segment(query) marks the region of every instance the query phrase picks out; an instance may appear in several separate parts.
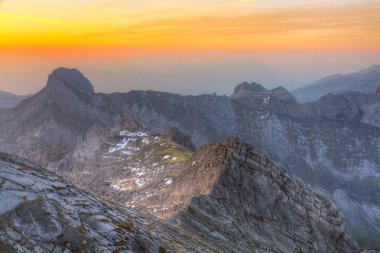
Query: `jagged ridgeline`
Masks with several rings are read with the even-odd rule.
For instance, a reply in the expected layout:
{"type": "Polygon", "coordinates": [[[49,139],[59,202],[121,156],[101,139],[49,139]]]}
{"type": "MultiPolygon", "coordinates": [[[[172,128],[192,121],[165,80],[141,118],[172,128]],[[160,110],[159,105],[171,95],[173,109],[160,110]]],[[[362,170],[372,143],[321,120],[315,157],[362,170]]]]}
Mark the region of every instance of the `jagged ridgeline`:
{"type": "Polygon", "coordinates": [[[158,219],[135,210],[110,203],[101,202],[93,195],[64,180],[60,177],[26,160],[2,153],[0,153],[0,188],[2,201],[0,205],[0,252],[7,252],[253,252],[356,252],[356,245],[344,231],[344,215],[328,200],[314,193],[293,177],[288,174],[255,149],[235,139],[228,139],[221,143],[210,144],[201,148],[171,175],[171,181],[166,190],[156,184],[155,198],[169,207],[174,203],[178,204],[176,209],[170,209],[171,219],[158,219]],[[183,203],[176,203],[179,198],[183,203]]]}
{"type": "MultiPolygon", "coordinates": [[[[13,108],[0,110],[0,149],[5,152],[18,155],[33,161],[71,180],[95,193],[104,200],[114,200],[127,207],[136,208],[158,217],[171,217],[187,205],[191,195],[200,193],[184,189],[178,189],[178,195],[171,195],[170,190],[176,186],[176,179],[186,167],[193,156],[193,151],[210,142],[221,142],[227,137],[236,137],[255,147],[319,193],[333,201],[344,214],[348,222],[346,231],[353,236],[361,248],[380,248],[380,221],[378,217],[380,210],[380,119],[380,96],[351,92],[335,95],[327,95],[312,103],[301,104],[283,87],[267,90],[257,83],[244,83],[236,87],[232,96],[203,95],[195,96],[186,96],[154,91],[135,91],[109,94],[95,93],[91,84],[78,70],[61,68],[52,72],[46,85],[42,90],[13,108]],[[166,202],[166,194],[172,198],[174,202],[166,202]]],[[[201,192],[208,187],[206,182],[199,188],[201,192]]]]}

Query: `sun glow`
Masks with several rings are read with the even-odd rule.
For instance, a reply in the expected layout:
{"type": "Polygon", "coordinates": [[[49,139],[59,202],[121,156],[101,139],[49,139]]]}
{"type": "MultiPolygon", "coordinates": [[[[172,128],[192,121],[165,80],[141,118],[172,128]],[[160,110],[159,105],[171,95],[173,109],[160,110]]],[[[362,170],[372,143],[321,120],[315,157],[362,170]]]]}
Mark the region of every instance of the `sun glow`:
{"type": "Polygon", "coordinates": [[[139,64],[144,67],[135,70],[145,77],[155,68],[148,65],[170,66],[164,72],[173,75],[172,66],[183,65],[184,73],[195,68],[195,62],[211,61],[215,64],[236,59],[254,59],[283,68],[292,68],[298,71],[300,67],[308,67],[310,73],[314,73],[317,59],[320,67],[330,70],[330,65],[338,66],[333,55],[337,55],[344,65],[355,64],[362,68],[364,64],[376,62],[380,53],[380,2],[372,0],[312,0],[308,1],[300,0],[194,0],[190,1],[170,0],[65,0],[0,0],[0,90],[8,90],[20,93],[33,92],[43,85],[47,74],[51,69],[62,65],[91,69],[96,68],[122,72],[139,64]],[[25,80],[23,75],[35,75],[33,86],[30,80],[25,80]],[[33,74],[19,74],[26,69],[33,74]],[[171,64],[174,60],[181,64],[171,64]]]}
{"type": "Polygon", "coordinates": [[[209,5],[201,1],[191,4],[183,4],[178,1],[169,1],[150,4],[146,0],[144,5],[135,1],[126,2],[116,1],[109,3],[98,1],[91,5],[87,0],[80,4],[73,4],[70,13],[68,3],[61,6],[56,2],[56,9],[50,10],[53,2],[39,1],[33,3],[34,8],[28,1],[6,1],[0,11],[0,47],[60,46],[64,47],[71,46],[143,48],[185,48],[232,49],[343,49],[360,49],[365,50],[378,49],[380,42],[380,4],[323,5],[287,7],[272,9],[256,7],[254,1],[211,1],[209,5]],[[17,2],[23,2],[19,10],[16,6],[17,2]],[[27,11],[28,4],[33,11],[27,11]],[[46,5],[43,9],[38,3],[46,5]]]}

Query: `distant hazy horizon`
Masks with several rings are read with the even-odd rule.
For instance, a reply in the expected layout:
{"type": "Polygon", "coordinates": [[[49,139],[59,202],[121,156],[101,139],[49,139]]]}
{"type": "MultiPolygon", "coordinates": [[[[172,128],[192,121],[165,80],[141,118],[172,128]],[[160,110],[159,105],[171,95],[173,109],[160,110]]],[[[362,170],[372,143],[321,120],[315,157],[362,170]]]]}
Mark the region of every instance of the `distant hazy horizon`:
{"type": "Polygon", "coordinates": [[[325,76],[337,73],[348,73],[380,63],[380,2],[373,0],[333,0],[309,1],[293,0],[287,1],[273,0],[261,1],[239,0],[186,1],[172,0],[133,0],[125,1],[85,0],[81,1],[35,0],[0,0],[0,90],[21,94],[35,93],[45,85],[49,73],[58,66],[77,68],[89,78],[98,92],[123,92],[134,89],[169,91],[182,94],[196,94],[207,93],[230,94],[234,86],[243,81],[258,82],[269,88],[281,85],[290,90],[310,83],[325,76]]]}
{"type": "Polygon", "coordinates": [[[48,76],[54,69],[59,67],[76,68],[84,74],[93,84],[96,92],[110,93],[115,92],[126,92],[132,90],[151,90],[171,92],[183,95],[191,95],[216,93],[220,95],[230,95],[236,85],[242,82],[258,82],[268,89],[280,86],[290,90],[307,85],[326,76],[338,73],[352,73],[378,63],[374,61],[367,63],[365,58],[360,61],[357,56],[355,60],[350,62],[354,64],[323,64],[323,60],[313,62],[310,67],[301,61],[296,63],[292,62],[293,66],[286,66],[282,69],[277,68],[263,62],[249,59],[227,59],[222,61],[208,60],[191,61],[171,60],[151,61],[146,65],[140,60],[125,62],[119,67],[107,67],[65,63],[35,68],[26,66],[10,69],[5,66],[1,66],[0,75],[0,90],[20,95],[36,93],[45,86],[48,76]]]}

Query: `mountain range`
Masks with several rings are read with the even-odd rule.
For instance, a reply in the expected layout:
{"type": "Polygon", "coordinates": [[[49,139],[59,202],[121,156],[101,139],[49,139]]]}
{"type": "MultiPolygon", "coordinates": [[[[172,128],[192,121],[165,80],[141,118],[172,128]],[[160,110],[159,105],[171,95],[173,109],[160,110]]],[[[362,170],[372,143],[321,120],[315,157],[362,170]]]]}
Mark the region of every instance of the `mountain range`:
{"type": "MultiPolygon", "coordinates": [[[[288,190],[296,193],[305,189],[301,182],[335,203],[345,216],[348,222],[346,230],[356,241],[360,248],[379,248],[380,228],[380,156],[380,97],[373,94],[350,92],[336,95],[328,94],[313,102],[301,104],[283,87],[268,90],[256,83],[243,83],[237,86],[230,97],[213,95],[186,96],[154,91],[135,91],[109,94],[95,93],[90,81],[75,69],[58,68],[49,75],[47,84],[42,90],[13,108],[0,110],[0,151],[19,155],[71,180],[106,201],[114,200],[128,208],[169,220],[174,219],[189,231],[194,229],[207,238],[211,234],[220,240],[216,244],[236,252],[247,252],[248,246],[243,243],[240,251],[231,246],[237,238],[262,238],[256,242],[279,252],[289,252],[299,237],[303,244],[297,248],[307,252],[306,247],[322,248],[325,246],[308,244],[304,233],[292,231],[298,218],[293,218],[295,204],[282,208],[269,203],[289,202],[276,193],[288,190]],[[260,235],[255,234],[258,230],[247,226],[245,234],[236,230],[245,224],[243,217],[256,217],[252,211],[259,213],[255,219],[265,221],[265,225],[258,225],[264,232],[260,235]],[[243,170],[220,181],[225,172],[222,166],[242,168],[256,166],[255,173],[243,170]],[[276,245],[268,238],[285,235],[290,231],[296,234],[291,243],[282,238],[278,240],[281,245],[276,245]],[[194,196],[212,196],[211,200],[207,198],[195,202],[194,196]],[[246,162],[247,153],[260,157],[246,162]],[[243,144],[226,136],[238,138],[250,145],[243,144]],[[267,182],[268,178],[275,180],[277,187],[267,182]],[[282,215],[278,210],[293,210],[282,215]],[[285,168],[287,172],[280,169],[274,163],[285,168]],[[215,234],[214,230],[229,234],[215,234]],[[221,240],[232,244],[221,244],[221,240]],[[209,144],[217,141],[223,144],[209,144]],[[237,206],[245,202],[247,206],[237,206]],[[258,155],[259,151],[266,155],[258,155]],[[265,168],[260,167],[262,161],[265,168]]],[[[312,193],[296,196],[309,204],[309,195],[315,198],[312,193]]],[[[316,232],[311,241],[318,241],[322,233],[316,232]]],[[[334,206],[330,202],[320,200],[326,208],[334,206]]],[[[327,220],[341,216],[336,210],[336,215],[328,214],[327,220]]],[[[313,220],[314,214],[307,213],[307,220],[313,220]]],[[[344,227],[339,225],[339,234],[344,227]]],[[[306,210],[314,211],[310,205],[306,210]]]]}
{"type": "Polygon", "coordinates": [[[32,96],[30,95],[17,95],[7,92],[0,91],[0,108],[8,108],[13,107],[20,103],[20,102],[26,98],[32,96]]]}
{"type": "Polygon", "coordinates": [[[370,93],[374,94],[376,92],[376,88],[380,83],[380,65],[372,65],[372,66],[354,73],[346,74],[335,74],[321,79],[313,83],[303,87],[293,90],[292,93],[299,102],[304,102],[315,101],[324,95],[331,93],[333,94],[337,94],[345,92],[351,92],[370,93]]]}

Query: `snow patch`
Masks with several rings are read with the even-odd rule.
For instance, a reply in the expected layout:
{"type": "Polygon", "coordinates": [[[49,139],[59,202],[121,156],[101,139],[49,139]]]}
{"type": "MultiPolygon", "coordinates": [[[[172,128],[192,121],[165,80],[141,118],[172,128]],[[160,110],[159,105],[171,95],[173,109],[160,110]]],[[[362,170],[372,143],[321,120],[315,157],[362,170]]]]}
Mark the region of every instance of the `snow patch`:
{"type": "Polygon", "coordinates": [[[142,141],[142,143],[147,144],[151,143],[149,142],[151,141],[147,138],[144,138],[142,141]]]}
{"type": "Polygon", "coordinates": [[[115,147],[110,148],[108,153],[113,153],[117,151],[125,149],[126,145],[127,146],[131,139],[123,138],[123,140],[119,143],[115,145],[115,147]]]}
{"type": "Polygon", "coordinates": [[[263,98],[263,102],[264,104],[268,104],[270,99],[270,97],[268,96],[264,97],[263,98]]]}
{"type": "Polygon", "coordinates": [[[165,181],[165,185],[168,185],[172,184],[172,178],[167,179],[165,181]]]}
{"type": "Polygon", "coordinates": [[[143,137],[147,136],[147,133],[141,132],[133,132],[125,131],[121,131],[119,135],[125,137],[143,137]]]}
{"type": "Polygon", "coordinates": [[[169,159],[171,157],[169,155],[165,155],[162,159],[163,160],[169,159]]]}
{"type": "Polygon", "coordinates": [[[144,180],[142,179],[136,179],[134,182],[139,186],[137,187],[142,187],[144,184],[144,180]]]}

